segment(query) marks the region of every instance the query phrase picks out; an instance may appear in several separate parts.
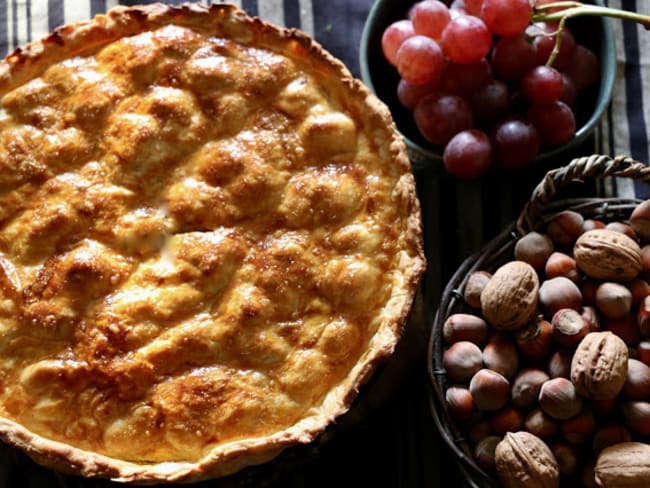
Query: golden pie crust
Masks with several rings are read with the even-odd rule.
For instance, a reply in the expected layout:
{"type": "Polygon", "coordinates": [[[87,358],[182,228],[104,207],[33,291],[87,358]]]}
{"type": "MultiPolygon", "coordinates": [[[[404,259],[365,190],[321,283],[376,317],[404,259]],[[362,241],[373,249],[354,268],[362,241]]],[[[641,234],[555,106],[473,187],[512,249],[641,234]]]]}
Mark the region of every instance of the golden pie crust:
{"type": "Polygon", "coordinates": [[[380,362],[391,354],[403,330],[424,266],[419,208],[405,148],[387,110],[347,69],[304,33],[272,26],[229,5],[118,7],[90,21],[68,25],[6,57],[0,68],[0,436],[44,465],[67,472],[131,482],[192,481],[229,474],[251,464],[265,462],[290,445],[310,442],[349,407],[360,386],[380,362]]]}

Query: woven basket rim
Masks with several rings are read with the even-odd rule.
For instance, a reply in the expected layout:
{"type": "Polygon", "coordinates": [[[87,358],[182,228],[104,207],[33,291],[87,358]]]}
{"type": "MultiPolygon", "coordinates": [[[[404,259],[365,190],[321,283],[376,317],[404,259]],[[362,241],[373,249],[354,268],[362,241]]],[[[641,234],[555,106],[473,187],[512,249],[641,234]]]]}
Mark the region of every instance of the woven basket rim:
{"type": "MultiPolygon", "coordinates": [[[[601,155],[593,155],[588,157],[575,159],[566,166],[548,172],[532,193],[529,201],[523,208],[519,217],[477,252],[465,259],[445,286],[431,328],[427,349],[427,365],[430,387],[430,408],[434,422],[441,436],[456,457],[470,486],[499,487],[498,481],[476,464],[464,433],[452,418],[446,406],[446,373],[442,364],[442,356],[445,346],[442,337],[442,327],[447,317],[462,307],[463,299],[462,291],[468,277],[473,271],[484,270],[490,271],[513,258],[514,247],[518,239],[530,231],[541,229],[553,215],[565,210],[573,210],[589,218],[604,220],[626,219],[634,207],[640,203],[642,199],[617,197],[609,198],[597,197],[553,199],[559,190],[570,183],[588,178],[603,178],[611,176],[623,176],[650,183],[650,168],[627,157],[613,158],[601,155]]],[[[467,305],[464,310],[472,310],[467,305]]]]}

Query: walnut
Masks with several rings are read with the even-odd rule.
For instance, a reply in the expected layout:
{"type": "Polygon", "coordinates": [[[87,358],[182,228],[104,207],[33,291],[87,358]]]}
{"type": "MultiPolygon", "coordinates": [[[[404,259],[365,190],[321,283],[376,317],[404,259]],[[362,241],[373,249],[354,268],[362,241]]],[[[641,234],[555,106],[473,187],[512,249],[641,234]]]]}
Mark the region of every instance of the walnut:
{"type": "Polygon", "coordinates": [[[574,246],[574,257],[579,268],[589,277],[601,280],[614,281],[629,281],[635,278],[642,269],[641,249],[635,241],[623,233],[608,229],[595,229],[586,232],[579,237],[574,246]]]}
{"type": "Polygon", "coordinates": [[[595,480],[601,488],[645,488],[650,486],[650,445],[638,442],[622,442],[606,448],[599,454],[595,469],[595,480]]]}
{"type": "Polygon", "coordinates": [[[616,335],[608,331],[592,332],[586,335],[575,350],[571,365],[571,380],[580,395],[593,399],[612,399],[620,392],[626,380],[628,361],[628,348],[624,341],[616,335]]]}
{"type": "Polygon", "coordinates": [[[539,284],[539,280],[535,269],[528,263],[521,261],[511,261],[500,267],[486,285],[481,294],[481,309],[486,320],[494,327],[501,330],[516,330],[520,328],[532,319],[537,311],[539,284]]]}
{"type": "Polygon", "coordinates": [[[550,488],[559,487],[559,469],[558,464],[550,449],[539,437],[524,431],[513,433],[507,433],[501,442],[496,446],[495,455],[495,465],[498,476],[505,488],[550,488]]]}

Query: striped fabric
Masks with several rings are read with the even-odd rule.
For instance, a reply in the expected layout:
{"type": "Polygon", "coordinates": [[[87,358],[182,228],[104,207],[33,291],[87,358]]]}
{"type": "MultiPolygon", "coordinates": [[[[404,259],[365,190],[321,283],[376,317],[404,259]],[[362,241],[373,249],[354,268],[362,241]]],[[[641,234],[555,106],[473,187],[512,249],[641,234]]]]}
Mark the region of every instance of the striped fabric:
{"type": "MultiPolygon", "coordinates": [[[[524,173],[509,175],[489,175],[480,182],[458,182],[436,168],[416,173],[423,213],[426,250],[429,264],[423,287],[425,320],[410,326],[407,336],[408,365],[417,364],[419,368],[401,368],[398,362],[392,374],[406,374],[391,389],[401,388],[398,395],[361,396],[359,411],[373,411],[343,441],[331,447],[309,451],[309,470],[295,471],[281,478],[277,486],[288,487],[352,486],[413,487],[459,486],[459,482],[448,482],[459,476],[435,433],[428,410],[424,375],[422,369],[427,328],[444,285],[465,257],[478,251],[516,217],[534,187],[553,164],[565,164],[568,160],[542,165],[524,173]],[[383,408],[377,412],[380,399],[383,408]]],[[[574,156],[580,156],[598,152],[614,155],[627,154],[645,163],[649,160],[648,140],[650,136],[650,101],[645,100],[650,94],[650,34],[637,24],[615,20],[613,24],[616,36],[618,69],[613,101],[594,136],[574,156]]],[[[362,27],[373,0],[233,0],[235,4],[252,14],[276,24],[299,28],[312,35],[334,55],[342,60],[355,75],[359,76],[358,48],[362,27]]],[[[0,0],[0,56],[43,36],[61,24],[87,19],[116,5],[118,0],[0,0]]],[[[0,448],[0,488],[20,486],[78,488],[108,487],[112,484],[59,476],[37,467],[15,452],[0,448]]],[[[605,195],[650,197],[650,191],[628,180],[616,180],[598,186],[597,191],[605,195]]],[[[609,0],[609,6],[650,14],[650,0],[609,0]]],[[[232,486],[272,486],[256,479],[257,483],[237,483],[232,486]]],[[[123,0],[122,4],[149,3],[137,0],[123,0]]],[[[231,486],[227,484],[209,484],[200,486],[231,486]]],[[[585,192],[592,192],[592,187],[585,187],[585,192]]]]}
{"type": "MultiPolygon", "coordinates": [[[[358,46],[363,23],[372,4],[372,0],[233,0],[228,2],[236,5],[251,14],[278,25],[299,28],[314,36],[334,54],[345,62],[354,74],[358,76],[358,46]]],[[[120,2],[116,0],[0,0],[0,55],[4,56],[8,52],[32,40],[42,37],[61,24],[87,19],[118,4],[129,5],[151,3],[151,0],[124,0],[120,2]]],[[[179,4],[183,0],[167,0],[166,3],[179,4]]],[[[209,4],[217,1],[208,0],[209,4]]]]}
{"type": "MultiPolygon", "coordinates": [[[[647,30],[639,24],[632,22],[613,21],[613,25],[616,39],[617,75],[612,103],[598,130],[598,152],[614,155],[625,154],[645,163],[649,161],[648,141],[650,136],[650,60],[650,37],[647,30]]],[[[624,197],[633,197],[646,198],[650,197],[650,190],[643,185],[624,179],[619,179],[606,188],[607,193],[624,197]]],[[[646,0],[609,0],[608,6],[650,15],[650,3],[646,0]]]]}

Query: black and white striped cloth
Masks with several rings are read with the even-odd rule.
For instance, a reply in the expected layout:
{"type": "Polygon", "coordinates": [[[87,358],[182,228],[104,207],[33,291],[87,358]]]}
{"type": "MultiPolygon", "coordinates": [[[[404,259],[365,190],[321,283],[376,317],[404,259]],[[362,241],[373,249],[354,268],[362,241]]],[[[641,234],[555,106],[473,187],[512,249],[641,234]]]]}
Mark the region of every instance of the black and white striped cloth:
{"type": "MultiPolygon", "coordinates": [[[[614,155],[628,155],[641,162],[648,163],[650,159],[648,144],[650,136],[650,31],[635,22],[614,20],[613,24],[616,43],[617,72],[612,102],[597,131],[596,148],[598,153],[614,155]]],[[[606,190],[608,194],[624,197],[650,198],[650,189],[645,185],[639,184],[628,179],[616,179],[606,190]]],[[[650,2],[646,0],[609,0],[607,6],[650,15],[650,2]]]]}
{"type": "MultiPolygon", "coordinates": [[[[354,74],[358,75],[358,48],[362,27],[373,0],[231,0],[226,3],[232,3],[245,10],[251,15],[259,17],[274,24],[301,29],[315,37],[331,52],[345,62],[354,74]]],[[[45,35],[60,25],[89,18],[119,4],[128,5],[151,3],[151,0],[48,0],[0,0],[0,55],[4,55],[15,48],[45,35]]],[[[178,4],[185,0],[162,0],[166,3],[178,4]]],[[[203,3],[218,3],[217,1],[209,0],[203,3]]]]}

